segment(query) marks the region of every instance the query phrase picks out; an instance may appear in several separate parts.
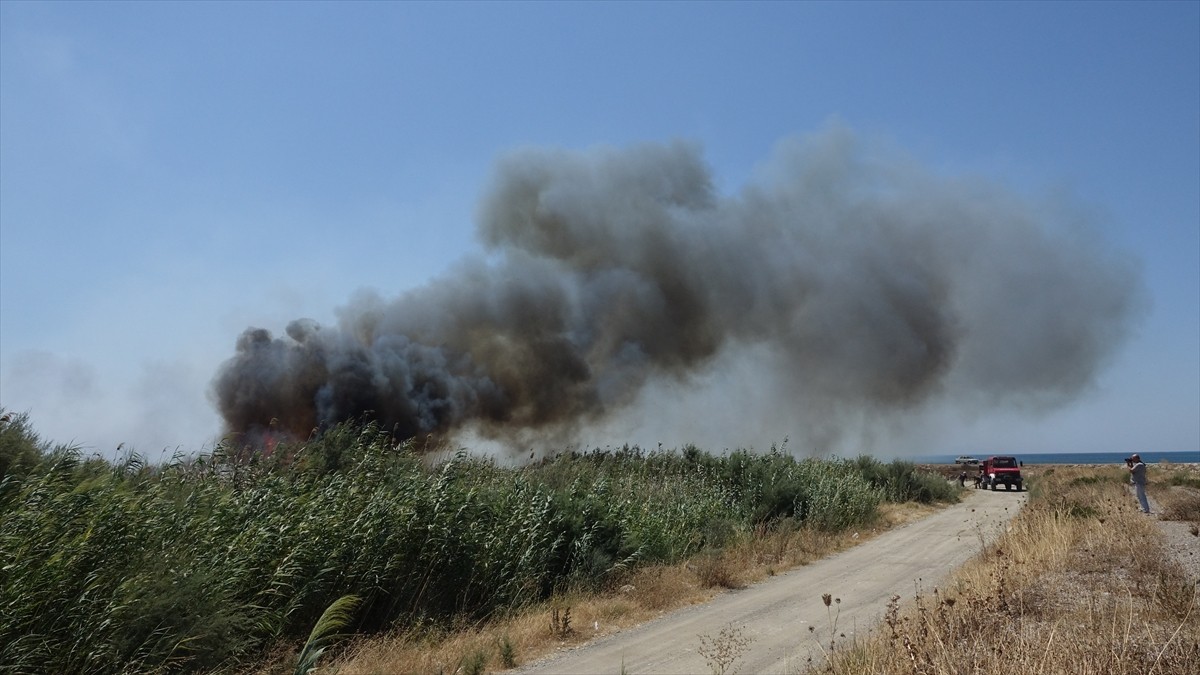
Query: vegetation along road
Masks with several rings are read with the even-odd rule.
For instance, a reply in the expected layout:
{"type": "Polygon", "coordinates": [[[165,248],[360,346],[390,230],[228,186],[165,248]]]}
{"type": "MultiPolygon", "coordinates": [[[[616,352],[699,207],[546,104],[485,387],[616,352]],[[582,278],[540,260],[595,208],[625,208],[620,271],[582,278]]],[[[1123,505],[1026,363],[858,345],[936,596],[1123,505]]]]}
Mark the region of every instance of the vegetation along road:
{"type": "Polygon", "coordinates": [[[653,621],[528,665],[517,673],[693,673],[714,672],[793,673],[823,662],[831,641],[843,642],[867,631],[881,620],[893,596],[912,594],[916,588],[930,592],[947,574],[995,539],[1026,502],[1027,492],[972,490],[958,504],[821,561],[783,573],[757,585],[725,593],[708,603],[680,610],[653,621]]]}

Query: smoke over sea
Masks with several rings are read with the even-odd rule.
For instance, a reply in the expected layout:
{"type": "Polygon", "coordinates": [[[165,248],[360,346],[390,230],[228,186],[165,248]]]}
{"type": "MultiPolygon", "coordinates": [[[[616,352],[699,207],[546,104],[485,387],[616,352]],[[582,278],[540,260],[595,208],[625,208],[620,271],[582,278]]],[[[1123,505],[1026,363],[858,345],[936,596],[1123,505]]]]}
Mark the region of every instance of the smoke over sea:
{"type": "Polygon", "coordinates": [[[732,196],[719,195],[698,147],[682,142],[575,152],[538,149],[513,153],[499,162],[478,208],[478,236],[488,256],[461,262],[430,283],[389,299],[364,291],[343,306],[333,327],[298,318],[278,337],[259,327],[246,330],[213,381],[212,396],[229,432],[255,434],[269,428],[299,439],[343,419],[371,417],[400,437],[467,433],[512,444],[537,439],[560,441],[626,413],[647,389],[672,384],[707,387],[735,423],[753,427],[767,417],[787,416],[793,436],[828,445],[853,425],[873,424],[948,403],[967,412],[987,408],[1047,408],[1067,404],[1087,389],[1127,334],[1142,296],[1137,266],[1100,240],[1086,210],[1059,203],[1033,202],[984,179],[942,177],[838,127],[814,136],[783,142],[751,183],[732,196]],[[763,397],[736,396],[749,371],[763,397]]]}

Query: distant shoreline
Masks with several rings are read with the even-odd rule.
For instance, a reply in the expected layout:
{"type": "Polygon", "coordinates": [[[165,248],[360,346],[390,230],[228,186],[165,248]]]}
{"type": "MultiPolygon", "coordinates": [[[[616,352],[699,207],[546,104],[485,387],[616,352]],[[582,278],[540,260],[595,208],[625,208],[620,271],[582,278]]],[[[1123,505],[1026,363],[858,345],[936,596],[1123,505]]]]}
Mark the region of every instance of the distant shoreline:
{"type": "MultiPolygon", "coordinates": [[[[1014,456],[1025,465],[1091,465],[1124,464],[1124,458],[1136,451],[1127,453],[1114,452],[1092,453],[1087,452],[1071,453],[1031,453],[1025,454],[1017,452],[994,453],[1014,456]]],[[[1144,461],[1148,464],[1168,463],[1173,464],[1200,464],[1200,451],[1159,452],[1147,451],[1138,451],[1144,461]]],[[[958,455],[929,455],[916,457],[912,461],[924,464],[954,464],[958,455]]],[[[981,460],[991,454],[978,454],[962,453],[981,460]]]]}

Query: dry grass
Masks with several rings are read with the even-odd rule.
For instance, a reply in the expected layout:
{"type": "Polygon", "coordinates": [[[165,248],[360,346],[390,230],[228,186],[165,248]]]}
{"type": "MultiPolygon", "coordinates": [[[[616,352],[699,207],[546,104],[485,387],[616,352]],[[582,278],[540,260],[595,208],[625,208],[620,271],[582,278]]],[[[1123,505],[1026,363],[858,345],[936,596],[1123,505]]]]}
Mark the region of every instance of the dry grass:
{"type": "Polygon", "coordinates": [[[1159,506],[1160,517],[1165,520],[1199,522],[1200,518],[1200,490],[1177,486],[1153,492],[1153,498],[1159,506]]]}
{"type": "Polygon", "coordinates": [[[939,507],[911,503],[893,504],[881,504],[879,521],[872,528],[835,534],[807,528],[764,528],[737,541],[724,552],[707,551],[682,564],[638,569],[601,594],[561,596],[508,618],[448,633],[401,632],[364,639],[351,646],[341,657],[322,670],[343,675],[398,673],[468,673],[477,668],[489,672],[530,662],[558,650],[647,621],[674,609],[707,601],[725,589],[745,586],[799,565],[803,565],[863,542],[886,530],[927,515],[939,507]],[[561,612],[570,607],[570,630],[561,630],[561,612]],[[560,622],[551,621],[557,608],[560,622]],[[510,655],[511,663],[505,663],[505,653],[510,655]]]}
{"type": "Polygon", "coordinates": [[[821,671],[835,673],[905,673],[938,674],[991,672],[1177,674],[1200,672],[1200,603],[1196,582],[1163,550],[1161,536],[1153,520],[1138,512],[1119,474],[1107,468],[1061,467],[1035,470],[1039,483],[1029,506],[1013,522],[1012,528],[989,550],[963,567],[944,588],[921,592],[902,608],[899,597],[895,598],[883,624],[871,637],[830,654],[821,671]]]}
{"type": "Polygon", "coordinates": [[[1153,467],[1148,488],[1149,494],[1158,506],[1160,516],[1163,520],[1180,521],[1187,521],[1194,524],[1200,523],[1200,464],[1164,464],[1153,467]]]}

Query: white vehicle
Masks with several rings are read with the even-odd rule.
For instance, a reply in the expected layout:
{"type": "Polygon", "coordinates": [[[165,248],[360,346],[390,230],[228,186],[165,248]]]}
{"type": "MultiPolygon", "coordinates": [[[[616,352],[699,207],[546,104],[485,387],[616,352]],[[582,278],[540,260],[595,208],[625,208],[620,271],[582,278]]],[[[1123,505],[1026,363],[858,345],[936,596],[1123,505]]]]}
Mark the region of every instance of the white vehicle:
{"type": "Polygon", "coordinates": [[[966,465],[974,466],[979,465],[980,461],[978,459],[968,456],[958,456],[954,461],[955,464],[966,465]]]}

